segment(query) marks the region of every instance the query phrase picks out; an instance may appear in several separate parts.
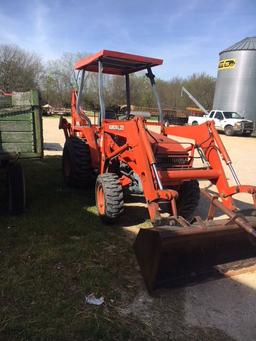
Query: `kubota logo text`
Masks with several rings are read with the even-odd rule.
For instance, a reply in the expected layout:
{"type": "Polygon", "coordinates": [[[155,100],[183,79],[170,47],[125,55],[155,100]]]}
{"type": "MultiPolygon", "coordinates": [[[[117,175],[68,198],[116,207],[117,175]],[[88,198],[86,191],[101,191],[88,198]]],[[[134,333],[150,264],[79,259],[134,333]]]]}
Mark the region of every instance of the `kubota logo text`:
{"type": "Polygon", "coordinates": [[[109,125],[109,129],[112,130],[117,130],[121,131],[124,130],[124,125],[109,125]]]}

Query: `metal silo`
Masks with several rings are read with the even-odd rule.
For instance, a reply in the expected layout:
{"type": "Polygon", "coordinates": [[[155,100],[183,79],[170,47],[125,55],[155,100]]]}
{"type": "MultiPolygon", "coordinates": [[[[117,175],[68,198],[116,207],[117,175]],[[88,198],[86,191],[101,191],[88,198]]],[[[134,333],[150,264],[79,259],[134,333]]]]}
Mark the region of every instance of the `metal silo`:
{"type": "Polygon", "coordinates": [[[246,118],[251,120],[256,121],[256,37],[250,37],[244,39],[230,47],[220,52],[220,59],[218,67],[218,73],[214,98],[213,109],[217,109],[227,111],[235,111],[246,118]]]}

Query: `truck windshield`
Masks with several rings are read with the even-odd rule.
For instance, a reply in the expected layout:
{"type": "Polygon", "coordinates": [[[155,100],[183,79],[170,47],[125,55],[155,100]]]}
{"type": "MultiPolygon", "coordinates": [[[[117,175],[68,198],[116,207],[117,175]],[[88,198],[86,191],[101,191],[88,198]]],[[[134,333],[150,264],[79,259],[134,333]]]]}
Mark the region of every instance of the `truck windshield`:
{"type": "Polygon", "coordinates": [[[223,112],[225,118],[228,119],[232,119],[230,118],[235,119],[240,119],[242,118],[238,113],[234,112],[223,112]]]}

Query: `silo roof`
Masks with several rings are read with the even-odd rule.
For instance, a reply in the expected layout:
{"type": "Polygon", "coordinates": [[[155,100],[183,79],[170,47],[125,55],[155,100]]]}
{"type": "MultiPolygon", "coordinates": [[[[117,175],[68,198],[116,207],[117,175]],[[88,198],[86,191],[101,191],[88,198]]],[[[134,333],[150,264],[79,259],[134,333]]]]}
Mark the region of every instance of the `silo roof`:
{"type": "Polygon", "coordinates": [[[225,52],[231,51],[248,50],[256,50],[256,37],[248,37],[238,42],[226,49],[225,49],[219,53],[221,54],[225,52]]]}

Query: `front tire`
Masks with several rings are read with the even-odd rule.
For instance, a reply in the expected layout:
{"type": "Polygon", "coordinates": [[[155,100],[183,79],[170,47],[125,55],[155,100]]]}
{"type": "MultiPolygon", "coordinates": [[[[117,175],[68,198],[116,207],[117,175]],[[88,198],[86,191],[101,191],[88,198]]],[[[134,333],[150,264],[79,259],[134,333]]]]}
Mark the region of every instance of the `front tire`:
{"type": "Polygon", "coordinates": [[[99,216],[105,223],[109,224],[114,223],[123,211],[124,199],[123,194],[123,190],[117,175],[113,173],[107,173],[98,176],[96,182],[95,191],[96,203],[99,216]]]}

